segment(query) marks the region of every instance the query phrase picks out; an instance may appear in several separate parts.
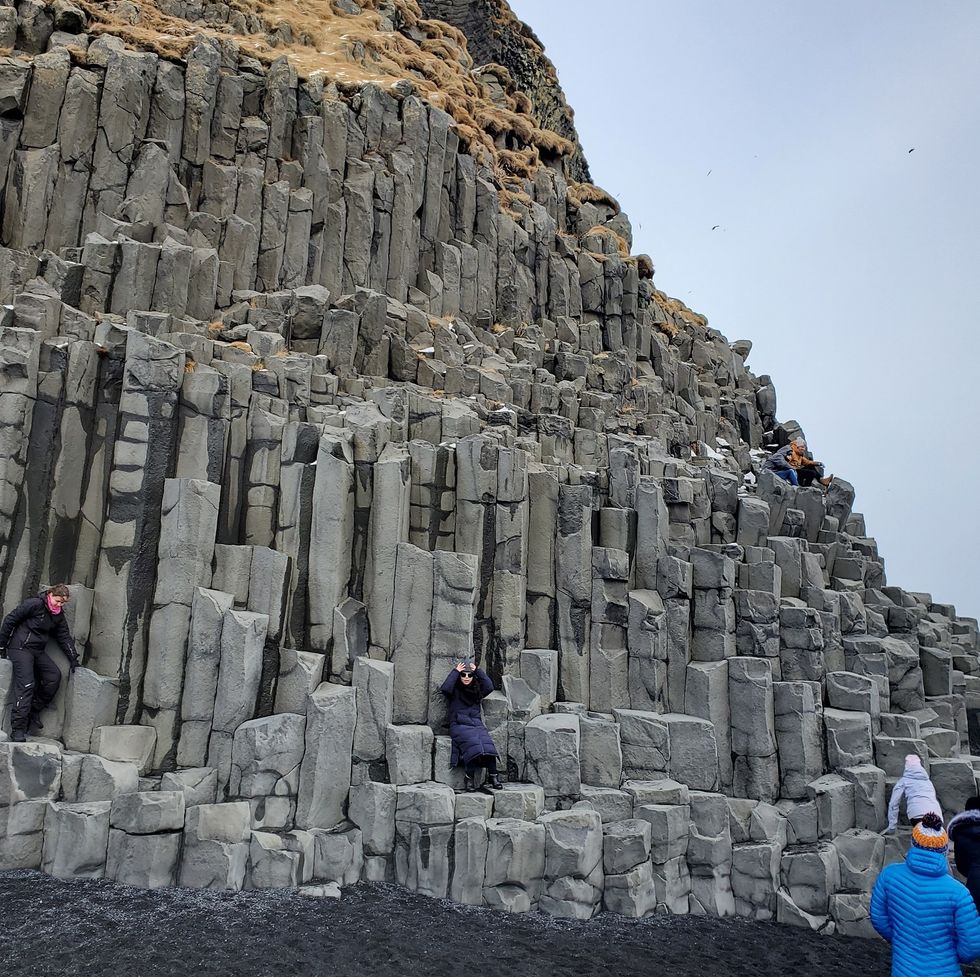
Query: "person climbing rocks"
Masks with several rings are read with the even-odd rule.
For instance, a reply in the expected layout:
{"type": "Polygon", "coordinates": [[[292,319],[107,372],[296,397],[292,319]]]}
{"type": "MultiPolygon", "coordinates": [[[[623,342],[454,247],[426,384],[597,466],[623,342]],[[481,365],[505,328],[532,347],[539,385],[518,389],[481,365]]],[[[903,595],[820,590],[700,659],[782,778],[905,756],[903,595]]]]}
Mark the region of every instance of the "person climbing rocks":
{"type": "Polygon", "coordinates": [[[826,488],[832,483],[833,475],[825,476],[823,464],[815,461],[808,450],[805,439],[797,438],[770,455],[764,464],[764,470],[772,471],[776,476],[790,482],[793,486],[810,487],[815,481],[826,488]]]}
{"type": "Polygon", "coordinates": [[[471,793],[477,789],[477,774],[481,768],[486,769],[489,787],[496,790],[502,787],[497,770],[497,750],[482,718],[481,701],[495,689],[488,675],[472,663],[460,661],[449,674],[439,690],[448,698],[449,727],[452,744],[450,766],[456,767],[462,764],[464,768],[464,790],[471,793]]]}
{"type": "Polygon", "coordinates": [[[0,624],[0,656],[9,658],[13,666],[13,705],[11,719],[11,739],[15,742],[26,742],[26,734],[36,734],[44,728],[39,715],[53,700],[61,681],[61,671],[46,652],[47,641],[53,637],[67,657],[72,675],[80,662],[63,608],[71,600],[67,585],[57,584],[39,596],[27,599],[7,615],[0,624]]]}
{"type": "Polygon", "coordinates": [[[888,808],[888,825],[885,832],[893,832],[897,829],[901,801],[904,795],[907,816],[913,826],[920,822],[925,814],[934,813],[942,819],[942,810],[937,798],[935,789],[917,754],[910,754],[905,756],[905,762],[903,774],[893,787],[888,808]]]}
{"type": "Polygon", "coordinates": [[[953,817],[948,826],[948,835],[954,847],[954,857],[957,870],[966,878],[966,885],[979,911],[980,909],[980,795],[967,799],[965,810],[953,817]]]}
{"type": "Polygon", "coordinates": [[[961,965],[980,958],[980,916],[967,888],[950,875],[947,860],[948,838],[940,816],[928,811],[913,828],[911,848],[904,862],[888,865],[882,870],[874,886],[870,908],[870,919],[875,930],[892,945],[892,977],[962,977],[961,965]]]}

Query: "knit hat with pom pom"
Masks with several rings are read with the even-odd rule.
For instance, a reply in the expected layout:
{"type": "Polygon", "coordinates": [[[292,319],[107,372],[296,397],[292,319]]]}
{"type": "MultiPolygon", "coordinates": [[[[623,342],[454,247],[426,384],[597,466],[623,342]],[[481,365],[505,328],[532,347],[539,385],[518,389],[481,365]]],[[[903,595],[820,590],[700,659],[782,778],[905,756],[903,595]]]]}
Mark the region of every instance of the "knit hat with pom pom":
{"type": "Polygon", "coordinates": [[[912,846],[926,850],[944,852],[948,846],[948,837],[941,818],[937,814],[930,812],[925,814],[920,822],[913,827],[912,834],[912,846]]]}

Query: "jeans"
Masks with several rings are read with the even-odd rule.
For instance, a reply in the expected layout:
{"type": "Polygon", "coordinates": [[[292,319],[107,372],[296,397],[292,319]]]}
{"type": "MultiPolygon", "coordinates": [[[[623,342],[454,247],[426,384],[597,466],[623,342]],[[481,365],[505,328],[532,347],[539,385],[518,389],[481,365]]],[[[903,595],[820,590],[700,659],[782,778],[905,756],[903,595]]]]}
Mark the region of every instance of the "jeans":
{"type": "Polygon", "coordinates": [[[794,486],[799,486],[799,482],[797,474],[794,469],[787,469],[783,470],[773,470],[773,474],[777,477],[785,480],[794,486]]]}

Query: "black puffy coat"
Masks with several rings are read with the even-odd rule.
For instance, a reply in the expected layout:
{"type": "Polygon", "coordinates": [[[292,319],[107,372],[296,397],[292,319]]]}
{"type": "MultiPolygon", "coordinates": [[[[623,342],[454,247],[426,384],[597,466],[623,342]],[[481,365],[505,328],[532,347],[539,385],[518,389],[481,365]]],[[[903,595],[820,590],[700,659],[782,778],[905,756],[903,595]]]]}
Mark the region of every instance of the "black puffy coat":
{"type": "Polygon", "coordinates": [[[453,669],[439,690],[448,697],[449,729],[452,741],[451,766],[470,763],[482,755],[498,756],[497,750],[482,718],[481,700],[495,690],[492,681],[481,668],[475,671],[475,688],[470,692],[462,687],[459,681],[460,673],[453,669]]]}
{"type": "Polygon", "coordinates": [[[11,650],[22,649],[36,653],[44,651],[49,639],[53,637],[70,660],[77,661],[77,652],[64,613],[52,614],[43,595],[27,599],[7,615],[0,625],[0,647],[11,650]]]}
{"type": "Polygon", "coordinates": [[[966,884],[975,903],[980,911],[980,810],[967,810],[955,816],[949,823],[948,834],[954,846],[954,856],[957,869],[966,879],[966,884]]]}

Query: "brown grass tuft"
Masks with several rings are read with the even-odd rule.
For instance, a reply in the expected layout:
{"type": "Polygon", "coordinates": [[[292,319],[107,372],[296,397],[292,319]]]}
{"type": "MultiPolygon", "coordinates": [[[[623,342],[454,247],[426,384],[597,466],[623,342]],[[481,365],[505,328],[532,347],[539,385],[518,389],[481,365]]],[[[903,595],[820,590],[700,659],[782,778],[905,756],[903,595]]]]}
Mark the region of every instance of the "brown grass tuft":
{"type": "Polygon", "coordinates": [[[605,205],[613,209],[614,213],[619,214],[621,209],[618,201],[607,192],[601,188],[589,183],[569,183],[568,188],[568,199],[576,208],[584,203],[593,203],[605,205]]]}

